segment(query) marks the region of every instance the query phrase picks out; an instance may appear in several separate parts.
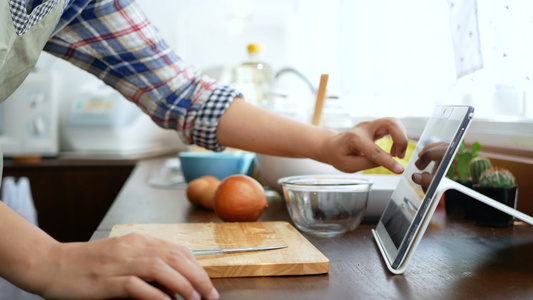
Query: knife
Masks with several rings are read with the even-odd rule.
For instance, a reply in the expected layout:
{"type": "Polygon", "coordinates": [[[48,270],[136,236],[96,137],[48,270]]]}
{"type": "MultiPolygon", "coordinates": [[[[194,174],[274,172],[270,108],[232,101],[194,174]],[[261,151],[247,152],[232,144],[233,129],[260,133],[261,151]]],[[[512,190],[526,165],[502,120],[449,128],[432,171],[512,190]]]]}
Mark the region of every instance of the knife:
{"type": "Polygon", "coordinates": [[[194,253],[206,253],[221,252],[225,253],[232,252],[240,252],[255,251],[270,250],[286,248],[289,246],[264,246],[262,247],[252,247],[230,248],[218,248],[196,249],[192,249],[190,250],[194,253]]]}

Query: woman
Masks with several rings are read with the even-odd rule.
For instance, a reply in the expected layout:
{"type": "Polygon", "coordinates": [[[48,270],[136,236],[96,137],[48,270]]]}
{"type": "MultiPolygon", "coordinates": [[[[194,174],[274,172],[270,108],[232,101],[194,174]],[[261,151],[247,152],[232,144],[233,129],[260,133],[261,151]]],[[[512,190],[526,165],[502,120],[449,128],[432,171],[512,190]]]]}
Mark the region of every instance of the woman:
{"type": "MultiPolygon", "coordinates": [[[[246,103],[238,91],[200,74],[173,53],[133,0],[116,1],[82,0],[28,0],[0,0],[2,31],[0,37],[0,101],[5,100],[19,85],[33,68],[42,49],[74,64],[98,77],[137,105],[161,127],[175,129],[184,142],[197,145],[216,151],[231,147],[273,155],[310,158],[332,165],[341,171],[352,172],[381,165],[399,174],[404,170],[392,157],[404,157],[407,141],[404,126],[395,118],[386,118],[359,124],[349,131],[341,133],[285,119],[246,103]],[[394,142],[390,155],[379,148],[373,141],[390,134],[394,142]]],[[[169,299],[168,295],[178,294],[187,299],[218,299],[218,293],[203,269],[185,247],[137,234],[85,243],[60,243],[16,214],[5,205],[0,204],[0,275],[19,287],[47,298],[92,299],[130,297],[142,299],[169,299]]]]}

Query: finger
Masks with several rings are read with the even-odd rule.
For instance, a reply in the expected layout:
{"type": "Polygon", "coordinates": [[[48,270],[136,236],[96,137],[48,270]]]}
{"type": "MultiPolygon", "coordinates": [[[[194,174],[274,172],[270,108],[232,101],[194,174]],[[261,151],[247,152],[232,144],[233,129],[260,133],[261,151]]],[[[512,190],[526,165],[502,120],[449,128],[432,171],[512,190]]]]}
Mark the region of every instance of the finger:
{"type": "Polygon", "coordinates": [[[152,286],[145,281],[135,276],[118,276],[109,279],[106,283],[106,288],[108,289],[108,293],[105,294],[110,296],[108,298],[123,298],[146,299],[157,299],[166,300],[171,298],[167,294],[159,289],[152,286]]]}
{"type": "Polygon", "coordinates": [[[370,146],[366,147],[363,152],[366,158],[376,164],[382,166],[395,173],[398,174],[402,173],[404,170],[403,166],[393,159],[393,157],[378,146],[372,143],[370,146]]]}
{"type": "Polygon", "coordinates": [[[419,154],[419,158],[415,163],[415,164],[419,170],[422,170],[426,168],[430,163],[434,161],[438,164],[439,164],[443,157],[443,153],[440,148],[435,148],[437,149],[431,149],[424,151],[420,156],[419,154]]]}
{"type": "Polygon", "coordinates": [[[420,170],[424,170],[429,164],[430,162],[431,161],[426,158],[428,157],[422,157],[415,161],[415,166],[420,170]]]}
{"type": "Polygon", "coordinates": [[[171,251],[168,250],[164,260],[172,267],[177,270],[191,283],[195,290],[196,290],[207,299],[218,299],[218,293],[214,287],[207,273],[192,254],[190,250],[184,247],[171,251]],[[185,256],[182,259],[181,255],[185,256]]]}
{"type": "Polygon", "coordinates": [[[394,154],[392,155],[402,159],[405,158],[406,154],[407,148],[408,143],[406,143],[404,147],[404,145],[393,144],[392,149],[394,149],[394,154]]]}
{"type": "Polygon", "coordinates": [[[414,173],[412,176],[412,178],[413,182],[414,182],[425,188],[427,188],[430,184],[433,178],[434,177],[430,174],[426,172],[422,172],[424,173],[414,173]]]}
{"type": "Polygon", "coordinates": [[[393,144],[391,148],[391,155],[402,158],[404,157],[407,149],[408,143],[408,139],[406,131],[404,125],[398,120],[394,118],[385,118],[385,127],[388,133],[391,137],[393,141],[393,144]]]}
{"type": "Polygon", "coordinates": [[[350,164],[350,169],[342,170],[340,171],[349,172],[347,173],[356,172],[362,170],[370,169],[372,168],[379,167],[379,165],[367,159],[363,156],[353,156],[350,161],[349,166],[350,164]]]}
{"type": "MultiPolygon", "coordinates": [[[[218,294],[206,272],[193,255],[191,251],[185,247],[157,238],[141,235],[133,235],[129,238],[135,239],[139,239],[146,244],[144,248],[138,248],[142,251],[135,255],[148,258],[157,257],[161,259],[173,269],[177,271],[187,282],[191,287],[191,293],[193,288],[198,291],[203,296],[208,299],[218,298],[218,294]],[[150,247],[145,247],[147,243],[150,247]]],[[[173,286],[164,285],[170,288],[173,286]]]]}
{"type": "Polygon", "coordinates": [[[428,155],[421,155],[423,156],[419,156],[419,157],[415,162],[415,166],[420,170],[424,170],[431,162],[432,161],[428,155]]]}
{"type": "Polygon", "coordinates": [[[432,161],[441,161],[443,157],[444,156],[442,152],[437,150],[438,151],[429,151],[424,154],[425,160],[432,161]]]}
{"type": "Polygon", "coordinates": [[[436,154],[434,155],[439,155],[443,156],[446,151],[448,147],[449,143],[443,142],[439,142],[435,143],[431,143],[427,145],[419,152],[419,156],[425,155],[426,153],[431,152],[436,154]]]}
{"type": "Polygon", "coordinates": [[[186,299],[194,299],[192,297],[197,293],[192,285],[187,278],[186,278],[179,272],[163,260],[158,258],[138,258],[133,260],[128,265],[127,270],[127,274],[135,275],[149,282],[156,282],[166,290],[170,291],[173,294],[179,294],[186,299]]]}

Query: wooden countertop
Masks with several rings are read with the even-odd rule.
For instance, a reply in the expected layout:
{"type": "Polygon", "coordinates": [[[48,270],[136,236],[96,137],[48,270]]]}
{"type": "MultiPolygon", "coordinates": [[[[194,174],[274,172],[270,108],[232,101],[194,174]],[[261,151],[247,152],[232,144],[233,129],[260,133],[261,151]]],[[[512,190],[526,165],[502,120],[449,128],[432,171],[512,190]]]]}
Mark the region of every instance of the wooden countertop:
{"type": "MultiPolygon", "coordinates": [[[[363,223],[354,231],[341,237],[329,238],[319,238],[305,234],[303,235],[330,260],[330,272],[325,275],[212,279],[223,299],[438,299],[524,299],[533,296],[533,227],[526,225],[517,225],[506,228],[477,227],[473,221],[467,221],[461,216],[447,216],[443,209],[439,208],[407,270],[403,275],[394,275],[387,271],[371,233],[376,223],[363,223]]],[[[114,224],[209,222],[221,222],[214,213],[194,208],[187,201],[184,189],[169,189],[153,188],[148,185],[149,175],[163,164],[164,158],[141,160],[136,166],[117,198],[91,238],[93,240],[107,237],[114,224]]],[[[283,200],[279,197],[269,197],[269,206],[260,221],[290,221],[283,200]]]]}

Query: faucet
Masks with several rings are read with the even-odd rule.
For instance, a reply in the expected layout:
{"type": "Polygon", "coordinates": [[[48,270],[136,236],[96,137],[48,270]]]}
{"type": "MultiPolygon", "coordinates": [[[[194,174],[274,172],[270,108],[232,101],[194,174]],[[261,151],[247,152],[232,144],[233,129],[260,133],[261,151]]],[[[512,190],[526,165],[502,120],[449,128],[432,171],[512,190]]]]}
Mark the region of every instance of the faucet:
{"type": "Polygon", "coordinates": [[[296,75],[306,83],[309,87],[313,95],[314,94],[316,93],[316,89],[313,85],[309,79],[300,72],[297,70],[293,68],[288,67],[283,69],[282,69],[277,72],[274,77],[276,81],[277,81],[280,76],[285,73],[293,73],[296,75]]]}

